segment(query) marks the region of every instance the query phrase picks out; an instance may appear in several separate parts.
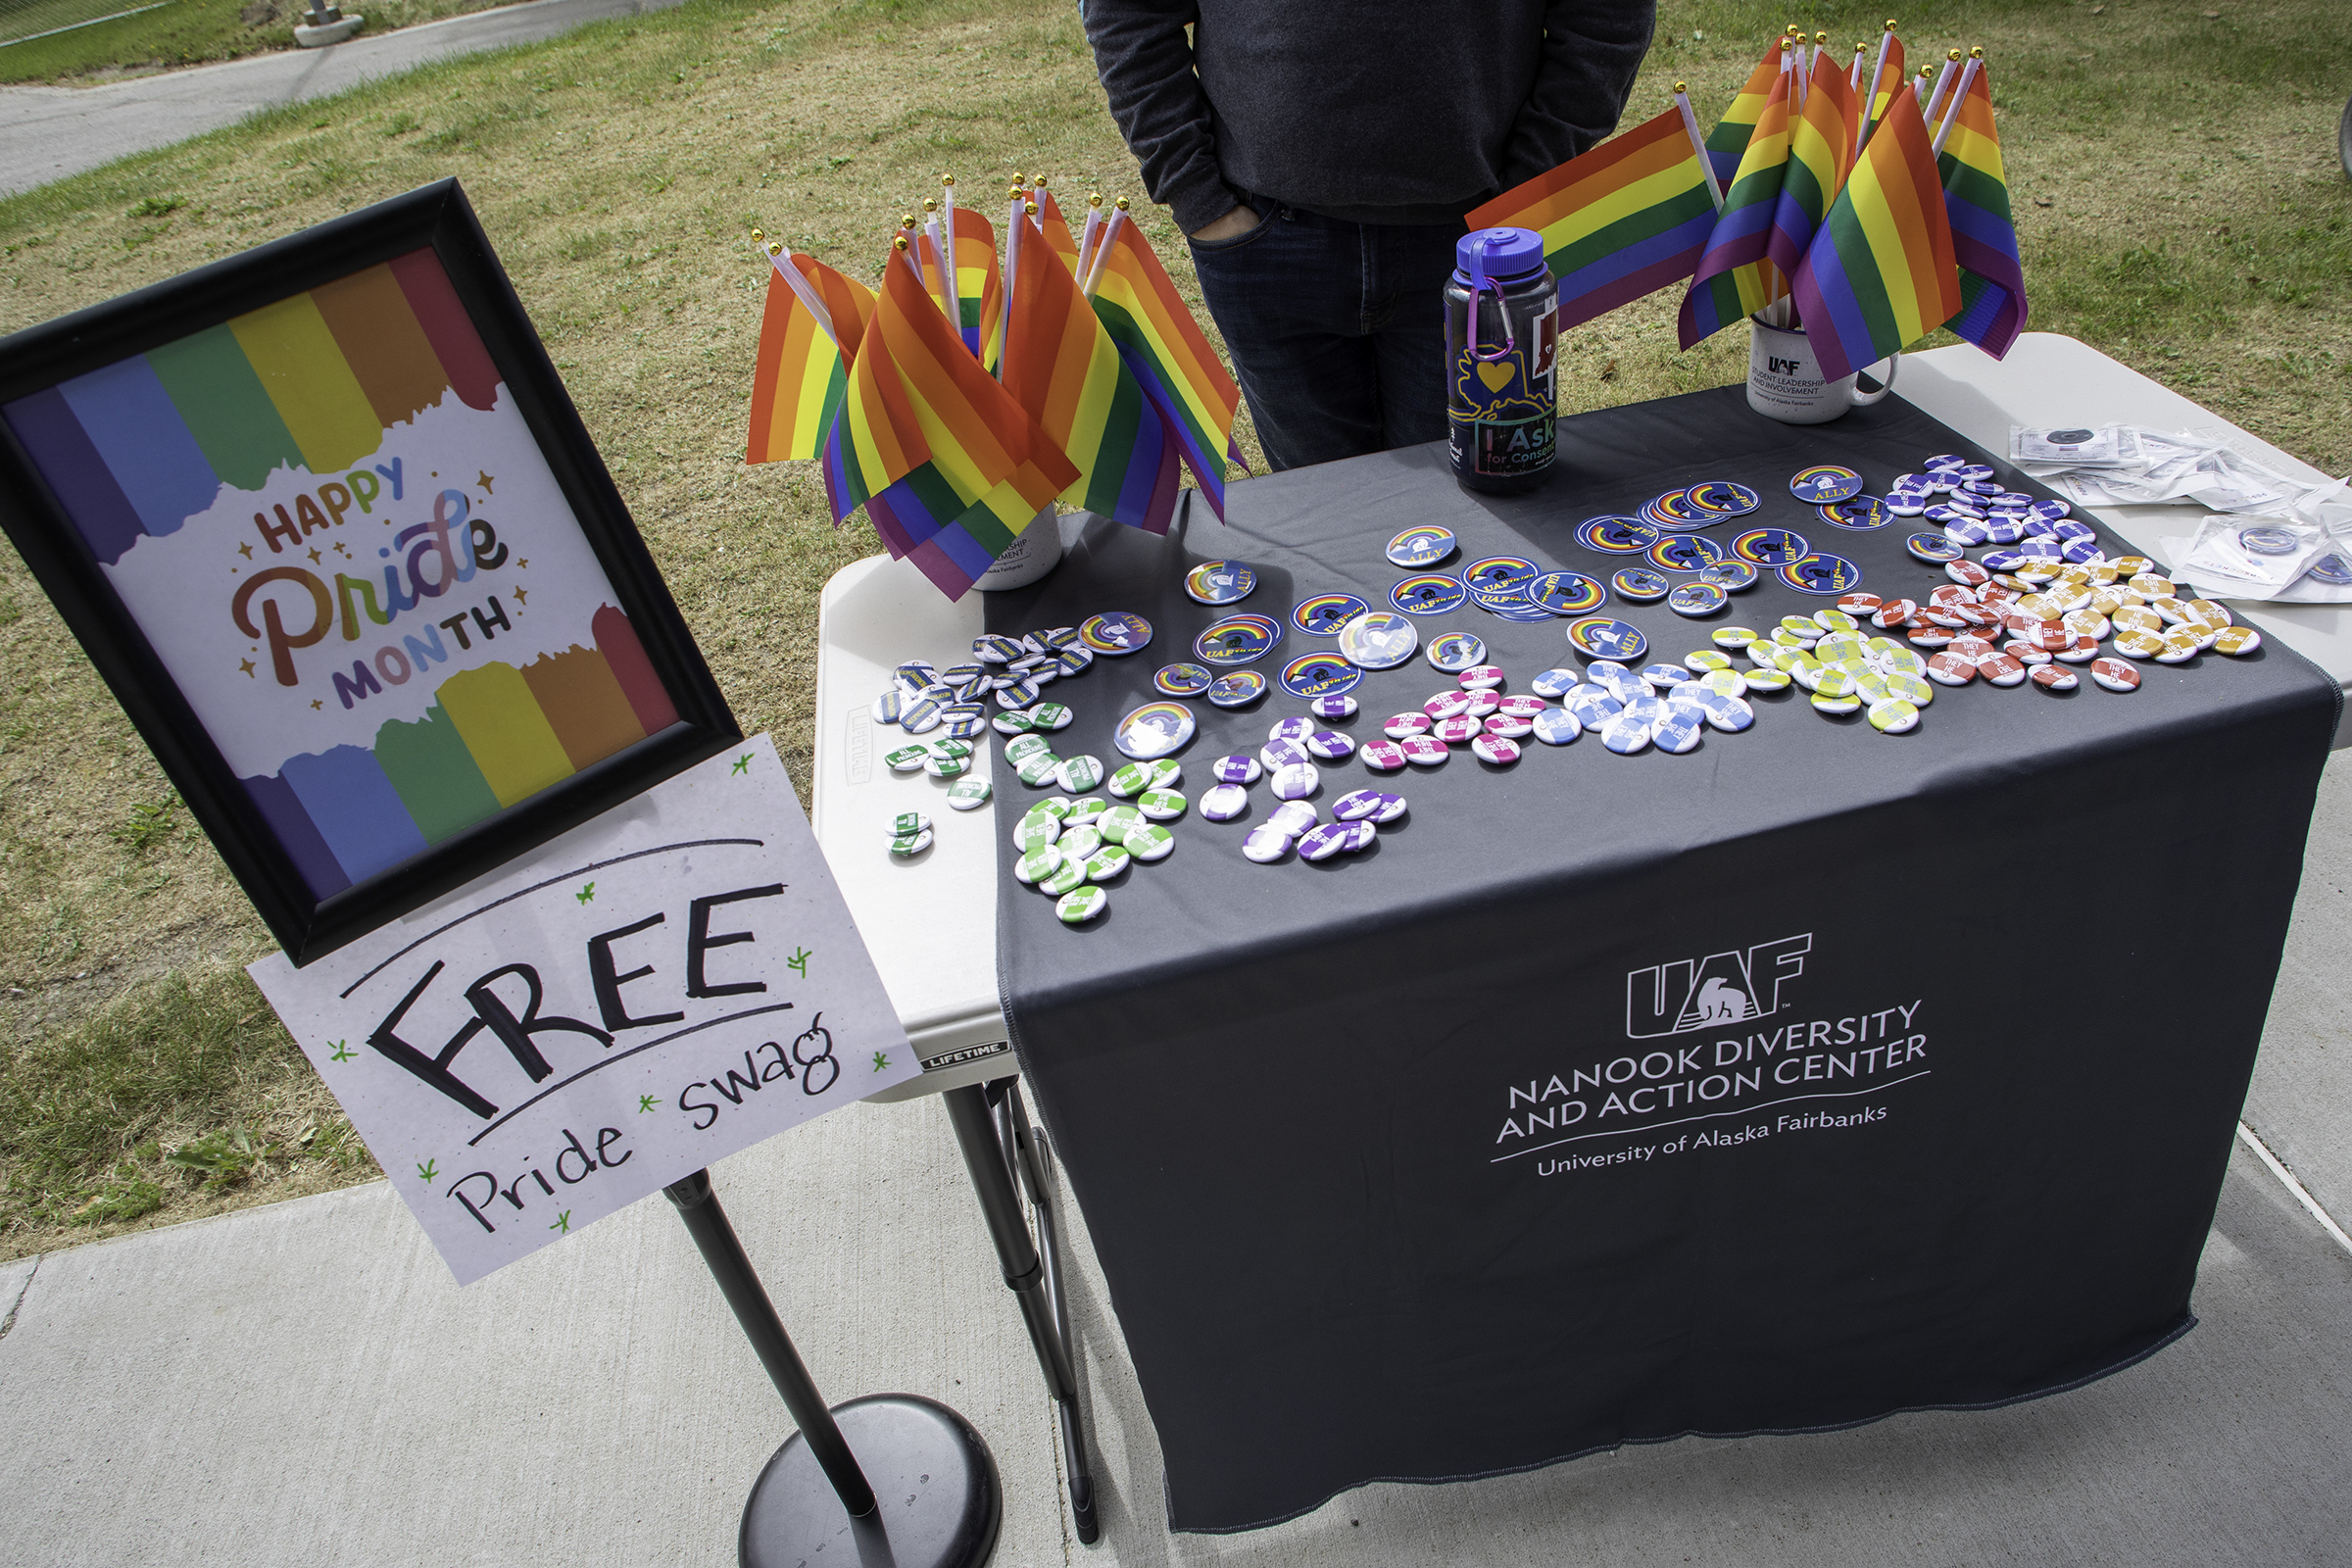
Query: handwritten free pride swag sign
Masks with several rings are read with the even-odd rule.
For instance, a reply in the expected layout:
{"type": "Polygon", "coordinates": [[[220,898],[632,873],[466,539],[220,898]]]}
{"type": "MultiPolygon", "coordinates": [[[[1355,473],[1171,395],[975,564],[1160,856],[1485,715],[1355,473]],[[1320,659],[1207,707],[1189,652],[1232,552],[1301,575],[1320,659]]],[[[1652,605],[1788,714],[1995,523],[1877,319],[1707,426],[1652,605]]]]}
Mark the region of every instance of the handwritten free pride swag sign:
{"type": "Polygon", "coordinates": [[[657,787],[491,874],[298,970],[280,954],[250,969],[460,1281],[465,1285],[734,1152],[918,1074],[920,1069],[767,737],[758,737],[657,787]]]}

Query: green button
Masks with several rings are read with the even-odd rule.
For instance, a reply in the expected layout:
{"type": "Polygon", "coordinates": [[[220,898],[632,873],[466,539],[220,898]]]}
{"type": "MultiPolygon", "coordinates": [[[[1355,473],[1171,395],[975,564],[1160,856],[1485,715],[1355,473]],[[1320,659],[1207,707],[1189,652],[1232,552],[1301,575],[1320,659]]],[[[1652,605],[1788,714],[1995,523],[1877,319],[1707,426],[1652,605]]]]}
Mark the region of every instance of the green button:
{"type": "Polygon", "coordinates": [[[1055,912],[1060,919],[1073,925],[1083,923],[1098,916],[1107,907],[1108,894],[1099,886],[1088,885],[1065,894],[1056,902],[1055,912]]]}
{"type": "Polygon", "coordinates": [[[1146,791],[1138,798],[1136,805],[1146,817],[1155,822],[1171,821],[1182,816],[1188,805],[1185,795],[1172,790],[1154,789],[1146,791]]]}
{"type": "Polygon", "coordinates": [[[1163,858],[1173,850],[1175,839],[1170,830],[1155,823],[1147,822],[1128,830],[1121,846],[1137,859],[1149,862],[1163,858]]]}
{"type": "Polygon", "coordinates": [[[1039,752],[1024,759],[1018,763],[1017,775],[1023,783],[1032,787],[1044,787],[1054,782],[1060,760],[1049,752],[1039,752]]]}
{"type": "Polygon", "coordinates": [[[1017,859],[1013,870],[1017,880],[1029,884],[1033,884],[1060,869],[1065,859],[1058,848],[1049,844],[1028,851],[1017,859]]]}
{"type": "Polygon", "coordinates": [[[1115,770],[1110,776],[1105,787],[1110,795],[1122,799],[1130,799],[1150,787],[1151,782],[1147,768],[1142,763],[1128,763],[1115,770]]]}
{"type": "Polygon", "coordinates": [[[1148,824],[1141,811],[1133,806],[1122,805],[1109,808],[1097,820],[1095,824],[1105,842],[1116,845],[1124,844],[1131,830],[1140,829],[1148,824]]]}
{"type": "Polygon", "coordinates": [[[1065,858],[1059,868],[1050,875],[1039,878],[1035,884],[1038,890],[1051,896],[1059,897],[1087,884],[1087,875],[1082,861],[1065,858]]]}

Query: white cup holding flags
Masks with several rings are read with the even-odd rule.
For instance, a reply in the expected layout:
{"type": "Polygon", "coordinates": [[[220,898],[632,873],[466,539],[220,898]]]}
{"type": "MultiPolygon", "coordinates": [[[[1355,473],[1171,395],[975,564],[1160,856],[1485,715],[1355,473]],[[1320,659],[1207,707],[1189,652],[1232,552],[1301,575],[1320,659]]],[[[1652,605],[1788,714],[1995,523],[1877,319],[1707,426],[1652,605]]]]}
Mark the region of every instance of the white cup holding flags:
{"type": "Polygon", "coordinates": [[[1812,347],[1803,329],[1775,326],[1757,317],[1751,318],[1752,335],[1746,398],[1754,412],[1788,424],[1815,424],[1839,417],[1850,408],[1876,404],[1891,392],[1900,356],[1890,356],[1877,365],[1832,381],[1825,379],[1812,347]],[[1868,378],[1876,390],[1864,390],[1860,383],[1868,378]]]}

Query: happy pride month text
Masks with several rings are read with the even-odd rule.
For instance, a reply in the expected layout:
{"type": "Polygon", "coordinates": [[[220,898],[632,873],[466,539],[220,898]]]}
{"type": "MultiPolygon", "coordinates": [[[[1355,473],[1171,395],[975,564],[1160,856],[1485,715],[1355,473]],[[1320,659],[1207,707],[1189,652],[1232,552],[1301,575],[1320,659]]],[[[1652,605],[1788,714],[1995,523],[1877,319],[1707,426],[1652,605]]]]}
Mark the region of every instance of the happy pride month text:
{"type": "MultiPolygon", "coordinates": [[[[239,585],[229,607],[237,631],[267,646],[272,675],[280,686],[297,686],[301,678],[292,654],[324,641],[339,626],[344,641],[359,641],[366,626],[390,627],[405,613],[506,563],[510,553],[487,518],[474,514],[465,492],[447,487],[433,496],[431,517],[399,528],[391,545],[378,547],[382,582],[335,570],[329,578],[298,564],[269,565],[239,585]]],[[[272,555],[303,551],[306,537],[343,526],[352,508],[369,515],[382,489],[374,475],[383,474],[395,503],[404,498],[403,462],[395,457],[389,465],[356,472],[296,496],[291,512],[283,502],[254,514],[255,530],[272,555]]],[[[334,671],[336,690],[345,708],[386,683],[401,684],[416,670],[450,657],[440,633],[446,629],[462,652],[470,646],[465,611],[384,644],[370,659],[355,661],[351,676],[334,671]]],[[[507,613],[495,598],[470,612],[478,634],[486,640],[508,626],[507,613]]]]}
{"type": "Polygon", "coordinates": [[[1917,1002],[1852,1017],[1795,1022],[1745,1036],[1622,1056],[1560,1076],[1506,1086],[1506,1117],[1494,1141],[1497,1146],[1549,1135],[1589,1122],[1596,1126],[1768,1095],[1786,1098],[1813,1091],[1864,1086],[1889,1072],[1915,1066],[1927,1055],[1927,1035],[1907,1031],[1923,1003],[1917,1002]]]}

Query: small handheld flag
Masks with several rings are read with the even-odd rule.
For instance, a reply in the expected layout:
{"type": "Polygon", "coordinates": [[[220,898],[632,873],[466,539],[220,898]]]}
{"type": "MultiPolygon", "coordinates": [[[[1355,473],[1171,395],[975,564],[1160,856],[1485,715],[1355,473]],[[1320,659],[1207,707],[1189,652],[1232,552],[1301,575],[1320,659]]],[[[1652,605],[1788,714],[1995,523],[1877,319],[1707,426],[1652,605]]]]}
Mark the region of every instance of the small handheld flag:
{"type": "Polygon", "coordinates": [[[1852,161],[1854,98],[1845,75],[1832,63],[1817,65],[1802,117],[1791,127],[1788,152],[1766,249],[1772,263],[1786,273],[1796,270],[1823,216],[1841,188],[1852,161]]]}
{"type": "Polygon", "coordinates": [[[1957,118],[1949,126],[1938,163],[1964,307],[1945,325],[1997,360],[2003,358],[2022,330],[2030,313],[1986,72],[1980,69],[1959,100],[1957,118]]]}
{"type": "Polygon", "coordinates": [[[1678,104],[1649,121],[1472,210],[1465,218],[1467,228],[1521,227],[1538,232],[1558,284],[1560,329],[1571,327],[1690,276],[1715,225],[1715,205],[1709,178],[1678,104]]]}
{"type": "Polygon", "coordinates": [[[1222,519],[1227,461],[1241,394],[1137,225],[1116,210],[1099,242],[1092,293],[1093,306],[1151,402],[1166,418],[1204,497],[1222,519]]]}
{"type": "Polygon", "coordinates": [[[1057,252],[1027,237],[1014,245],[1010,322],[1003,362],[1003,385],[1069,458],[1081,476],[1061,497],[1089,511],[1158,534],[1167,531],[1178,490],[1178,446],[1057,252]]]}
{"type": "Polygon", "coordinates": [[[1706,154],[1718,185],[1728,189],[1734,181],[1754,127],[1777,81],[1785,73],[1787,56],[1784,41],[1776,38],[1768,45],[1765,54],[1706,140],[1706,154]]]}
{"type": "Polygon", "coordinates": [[[874,310],[873,292],[810,257],[784,253],[778,247],[768,253],[772,268],[756,357],[746,463],[817,458],[846,389],[847,373],[874,310]]]}
{"type": "Polygon", "coordinates": [[[1963,309],[1950,229],[1928,128],[1909,90],[1898,92],[1880,130],[1871,137],[1846,185],[1827,215],[1789,285],[1824,378],[1833,381],[1898,351],[1958,314],[1963,309]]]}
{"type": "Polygon", "coordinates": [[[1792,73],[1777,77],[1737,171],[1678,317],[1678,336],[1684,350],[1764,307],[1786,291],[1782,275],[1768,259],[1767,250],[1788,154],[1792,73]]]}

